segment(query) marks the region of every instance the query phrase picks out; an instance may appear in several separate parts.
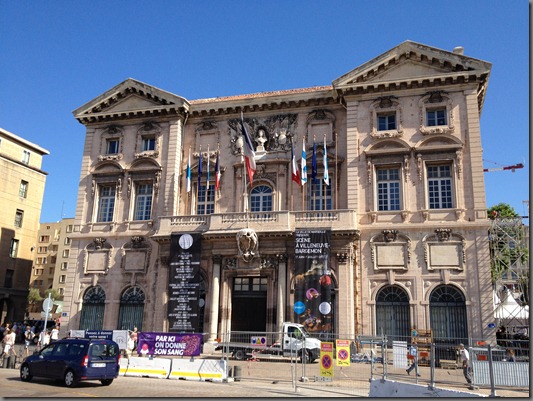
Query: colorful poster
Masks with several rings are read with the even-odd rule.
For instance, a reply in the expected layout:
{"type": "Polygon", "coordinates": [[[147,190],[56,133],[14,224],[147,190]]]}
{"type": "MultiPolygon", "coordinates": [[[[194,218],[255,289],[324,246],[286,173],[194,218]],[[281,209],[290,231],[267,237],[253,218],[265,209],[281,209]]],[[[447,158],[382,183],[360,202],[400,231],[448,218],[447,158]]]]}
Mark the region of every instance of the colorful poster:
{"type": "Polygon", "coordinates": [[[336,365],[341,367],[346,366],[350,366],[350,340],[336,340],[336,365]]]}
{"type": "Polygon", "coordinates": [[[169,333],[147,332],[140,332],[138,335],[138,346],[137,351],[139,355],[148,356],[146,355],[180,356],[199,356],[201,351],[202,334],[179,334],[169,333]]]}
{"type": "Polygon", "coordinates": [[[332,379],[334,375],[333,350],[333,342],[321,342],[320,361],[320,376],[327,379],[332,379]]]}
{"type": "Polygon", "coordinates": [[[169,296],[167,314],[168,312],[169,328],[169,332],[200,332],[200,292],[201,278],[200,271],[201,249],[201,238],[200,234],[171,234],[170,257],[169,282],[169,296]]]}
{"type": "Polygon", "coordinates": [[[332,303],[332,294],[334,287],[329,266],[330,230],[295,230],[295,278],[294,282],[295,296],[294,312],[295,316],[295,321],[301,323],[309,332],[321,334],[333,332],[333,319],[334,309],[332,303]]]}

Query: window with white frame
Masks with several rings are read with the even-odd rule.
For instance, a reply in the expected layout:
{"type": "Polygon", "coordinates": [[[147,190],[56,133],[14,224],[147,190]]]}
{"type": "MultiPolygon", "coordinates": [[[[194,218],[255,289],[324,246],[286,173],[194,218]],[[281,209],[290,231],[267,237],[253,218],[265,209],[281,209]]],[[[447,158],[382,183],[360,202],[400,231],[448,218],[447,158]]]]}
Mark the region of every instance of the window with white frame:
{"type": "Polygon", "coordinates": [[[64,284],[66,281],[66,275],[60,275],[59,278],[59,283],[64,284]]]}
{"type": "Polygon", "coordinates": [[[97,218],[97,222],[112,222],[113,220],[115,200],[116,190],[116,185],[101,185],[99,189],[98,209],[97,218]]]}
{"type": "Polygon", "coordinates": [[[151,218],[152,203],[153,193],[153,185],[150,183],[137,183],[136,186],[135,203],[134,216],[134,220],[150,220],[151,218]]]}
{"type": "Polygon", "coordinates": [[[69,249],[67,249],[63,250],[63,252],[62,257],[67,258],[69,257],[69,249]]]}
{"type": "Polygon", "coordinates": [[[65,245],[69,245],[71,244],[71,240],[70,237],[65,237],[64,243],[65,245]]]}
{"type": "Polygon", "coordinates": [[[39,242],[49,242],[50,238],[50,236],[48,235],[41,235],[39,238],[39,242]]]}
{"type": "Polygon", "coordinates": [[[273,203],[273,197],[272,188],[266,185],[260,185],[253,188],[251,192],[250,201],[250,210],[253,212],[261,212],[272,211],[273,203]]]}
{"type": "Polygon", "coordinates": [[[396,130],[397,126],[396,117],[396,113],[394,112],[387,112],[383,113],[377,113],[377,125],[378,131],[395,130],[396,130]]]}
{"type": "Polygon", "coordinates": [[[37,275],[42,275],[44,270],[45,269],[39,268],[35,268],[34,271],[34,275],[39,276],[37,275]]]}
{"type": "Polygon", "coordinates": [[[14,223],[15,227],[20,228],[22,227],[23,217],[24,213],[22,210],[18,209],[16,211],[14,223]]]}
{"type": "Polygon", "coordinates": [[[38,253],[46,253],[47,251],[47,247],[45,246],[41,246],[39,247],[38,248],[38,253]]]}
{"type": "Polygon", "coordinates": [[[9,255],[12,258],[16,258],[18,253],[19,244],[19,240],[17,239],[12,239],[10,244],[9,255]]]}
{"type": "MultiPolygon", "coordinates": [[[[321,179],[314,180],[317,182],[314,182],[311,178],[309,188],[309,209],[317,211],[318,210],[332,210],[332,192],[331,185],[326,185],[325,181],[321,179]]],[[[331,177],[330,178],[330,182],[334,182],[331,177]]]]}
{"type": "Polygon", "coordinates": [[[452,163],[447,164],[427,165],[427,171],[428,204],[429,209],[438,209],[453,208],[453,196],[452,173],[452,163]]]}
{"type": "Polygon", "coordinates": [[[401,190],[400,169],[397,167],[384,167],[376,169],[377,211],[386,211],[401,210],[401,190]]]}
{"type": "Polygon", "coordinates": [[[26,150],[23,150],[22,161],[22,163],[27,164],[29,164],[30,160],[30,152],[26,150]]]}
{"type": "Polygon", "coordinates": [[[447,126],[446,110],[445,106],[440,108],[430,109],[426,109],[426,126],[430,127],[439,126],[447,126]]]}
{"type": "Polygon", "coordinates": [[[68,262],[62,262],[61,265],[61,270],[67,270],[68,266],[68,262]]]}
{"type": "Polygon", "coordinates": [[[65,291],[66,290],[62,287],[58,289],[60,295],[63,296],[65,291]]]}
{"type": "Polygon", "coordinates": [[[156,144],[156,140],[155,136],[143,136],[141,142],[141,151],[154,151],[155,149],[156,144]]]}
{"type": "Polygon", "coordinates": [[[206,214],[214,214],[215,198],[215,189],[214,185],[210,185],[208,189],[206,185],[200,185],[198,191],[197,214],[203,215],[206,214]]]}
{"type": "Polygon", "coordinates": [[[118,138],[111,138],[106,140],[106,154],[110,155],[111,154],[117,154],[119,153],[119,149],[120,141],[118,138]]]}
{"type": "Polygon", "coordinates": [[[28,186],[28,182],[23,180],[21,180],[19,190],[19,197],[23,198],[27,198],[28,186]]]}
{"type": "Polygon", "coordinates": [[[73,232],[73,225],[67,225],[66,230],[67,233],[69,233],[73,232]]]}

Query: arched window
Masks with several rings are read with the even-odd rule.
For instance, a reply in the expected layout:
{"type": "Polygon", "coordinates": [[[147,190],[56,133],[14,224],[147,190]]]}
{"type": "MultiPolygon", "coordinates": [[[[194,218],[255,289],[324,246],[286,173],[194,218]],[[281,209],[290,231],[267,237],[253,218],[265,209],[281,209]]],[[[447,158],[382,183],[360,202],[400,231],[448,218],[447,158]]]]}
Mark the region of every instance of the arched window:
{"type": "Polygon", "coordinates": [[[103,330],[103,323],[106,297],[105,292],[100,286],[95,286],[87,289],[83,297],[83,302],[79,330],[103,330]]]}
{"type": "Polygon", "coordinates": [[[140,332],[142,327],[144,311],[145,293],[138,287],[130,287],[124,291],[121,297],[120,304],[118,327],[119,330],[132,330],[136,326],[140,332]]]}
{"type": "Polygon", "coordinates": [[[253,188],[251,192],[251,206],[250,210],[253,212],[265,212],[272,211],[273,199],[272,190],[269,186],[265,185],[260,185],[253,188]]]}
{"type": "Polygon", "coordinates": [[[393,285],[382,288],[376,296],[376,335],[386,335],[389,340],[407,340],[410,334],[410,318],[409,297],[405,290],[398,286],[393,285]]]}
{"type": "Polygon", "coordinates": [[[433,290],[430,296],[430,320],[432,332],[435,342],[452,340],[458,343],[467,341],[468,335],[465,296],[456,288],[449,285],[440,285],[433,290]]]}

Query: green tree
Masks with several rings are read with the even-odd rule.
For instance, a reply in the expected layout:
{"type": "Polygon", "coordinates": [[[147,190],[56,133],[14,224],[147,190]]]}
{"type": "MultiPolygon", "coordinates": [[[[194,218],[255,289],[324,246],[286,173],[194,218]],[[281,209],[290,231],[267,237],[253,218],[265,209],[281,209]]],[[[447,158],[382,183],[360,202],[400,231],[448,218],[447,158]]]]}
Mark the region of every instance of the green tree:
{"type": "Polygon", "coordinates": [[[33,305],[38,302],[42,301],[44,299],[40,295],[39,289],[35,288],[30,288],[29,291],[27,300],[29,305],[33,305]]]}
{"type": "Polygon", "coordinates": [[[500,203],[493,206],[488,209],[488,215],[489,219],[493,220],[496,218],[512,218],[519,217],[519,214],[515,211],[513,207],[508,204],[504,203],[500,203]]]}
{"type": "Polygon", "coordinates": [[[45,290],[45,298],[49,298],[48,297],[50,293],[51,295],[52,300],[62,300],[63,298],[63,297],[59,292],[57,289],[50,288],[50,289],[45,290]]]}

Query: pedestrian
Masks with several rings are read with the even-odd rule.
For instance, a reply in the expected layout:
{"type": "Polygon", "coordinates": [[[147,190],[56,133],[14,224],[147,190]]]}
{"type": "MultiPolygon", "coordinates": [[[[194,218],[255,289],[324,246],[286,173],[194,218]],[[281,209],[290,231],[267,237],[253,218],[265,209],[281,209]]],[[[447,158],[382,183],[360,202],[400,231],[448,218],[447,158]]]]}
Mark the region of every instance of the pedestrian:
{"type": "Polygon", "coordinates": [[[126,358],[129,360],[132,354],[132,352],[135,346],[135,342],[133,337],[133,333],[129,335],[128,338],[126,349],[126,358]]]}
{"type": "Polygon", "coordinates": [[[134,349],[137,349],[138,345],[138,328],[136,327],[135,326],[132,332],[131,331],[132,338],[133,336],[134,345],[134,349]]]}
{"type": "Polygon", "coordinates": [[[408,369],[406,369],[407,374],[410,375],[411,371],[415,368],[418,377],[422,376],[418,373],[418,347],[416,341],[413,341],[413,342],[409,350],[409,354],[411,357],[413,361],[408,369]]]}
{"type": "Polygon", "coordinates": [[[39,335],[39,340],[37,345],[39,350],[47,346],[50,342],[50,337],[49,333],[45,330],[43,330],[39,335]]]}
{"type": "Polygon", "coordinates": [[[8,357],[10,353],[16,357],[16,353],[14,348],[16,337],[16,336],[15,332],[11,329],[7,329],[3,340],[4,344],[4,349],[3,354],[4,358],[8,357]]]}
{"type": "Polygon", "coordinates": [[[51,343],[53,343],[59,339],[59,326],[56,325],[51,331],[50,340],[51,343]]]}
{"type": "Polygon", "coordinates": [[[511,362],[515,362],[515,353],[513,349],[507,349],[506,351],[507,361],[511,362]]]}
{"type": "Polygon", "coordinates": [[[465,378],[468,384],[472,384],[472,369],[469,362],[470,362],[469,353],[467,349],[466,350],[463,343],[459,344],[460,356],[462,362],[463,372],[465,378]]]}
{"type": "Polygon", "coordinates": [[[25,356],[28,357],[29,355],[29,348],[32,341],[35,336],[35,334],[31,331],[31,327],[28,325],[27,327],[26,325],[26,330],[24,334],[24,344],[25,356]]]}

